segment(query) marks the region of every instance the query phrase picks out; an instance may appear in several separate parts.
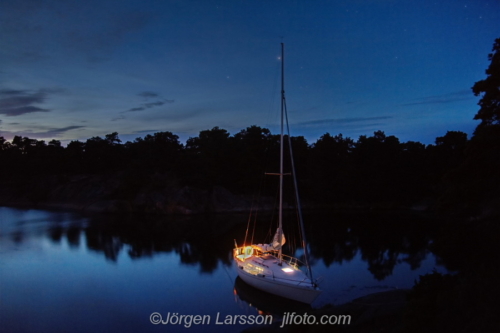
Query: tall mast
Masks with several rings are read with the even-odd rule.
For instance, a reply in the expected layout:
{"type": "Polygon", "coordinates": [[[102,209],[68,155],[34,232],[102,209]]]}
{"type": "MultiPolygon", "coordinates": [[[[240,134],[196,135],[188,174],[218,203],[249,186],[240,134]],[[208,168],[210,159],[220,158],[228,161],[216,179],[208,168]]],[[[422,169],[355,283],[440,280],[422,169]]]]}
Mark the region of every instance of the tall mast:
{"type": "MultiPolygon", "coordinates": [[[[284,128],[284,112],[285,102],[284,79],[284,43],[281,43],[281,54],[282,52],[281,61],[281,109],[281,116],[280,139],[280,168],[279,175],[280,179],[279,196],[279,230],[278,239],[281,244],[282,240],[282,235],[283,231],[282,227],[283,193],[283,160],[284,128]]],[[[278,252],[279,264],[281,264],[282,256],[282,245],[281,245],[278,252]]]]}

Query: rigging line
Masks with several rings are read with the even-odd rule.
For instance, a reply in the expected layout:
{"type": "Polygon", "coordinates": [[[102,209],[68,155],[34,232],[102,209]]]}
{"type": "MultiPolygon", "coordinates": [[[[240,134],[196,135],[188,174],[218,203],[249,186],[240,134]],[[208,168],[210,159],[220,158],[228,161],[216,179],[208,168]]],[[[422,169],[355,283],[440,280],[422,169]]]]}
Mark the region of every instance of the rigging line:
{"type": "MultiPolygon", "coordinates": [[[[253,244],[254,237],[257,220],[258,208],[260,203],[260,199],[262,190],[262,185],[263,181],[261,176],[261,180],[259,183],[259,189],[257,195],[254,194],[252,198],[252,204],[251,213],[255,212],[253,216],[253,226],[252,231],[251,242],[249,243],[253,244]]],[[[251,219],[251,214],[249,218],[249,224],[251,219]]]]}
{"type": "Polygon", "coordinates": [[[303,239],[303,237],[300,226],[300,217],[298,213],[298,210],[296,210],[296,214],[297,228],[300,239],[303,239]]]}
{"type": "Polygon", "coordinates": [[[268,235],[269,236],[270,236],[269,234],[271,234],[272,233],[271,228],[273,226],[273,222],[275,217],[276,211],[275,206],[276,208],[276,199],[277,195],[275,195],[275,199],[273,207],[271,216],[270,221],[271,221],[270,224],[270,230],[268,235]]]}
{"type": "MultiPolygon", "coordinates": [[[[248,232],[248,228],[252,218],[252,213],[254,213],[253,226],[251,239],[250,244],[253,244],[254,236],[256,225],[258,209],[258,201],[256,205],[255,203],[256,199],[255,198],[255,193],[252,199],[252,205],[250,214],[247,226],[247,234],[248,232]],[[257,208],[254,206],[257,205],[257,208]]],[[[246,239],[247,235],[245,235],[245,241],[246,243],[246,239]]],[[[259,188],[259,192],[260,194],[260,190],[259,188]]]]}
{"type": "Polygon", "coordinates": [[[305,262],[307,266],[310,276],[311,283],[314,284],[313,279],[312,271],[309,262],[309,256],[303,222],[302,213],[298,191],[298,188],[296,176],[296,172],[293,157],[290,132],[288,119],[287,110],[285,97],[283,96],[284,111],[288,136],[289,148],[290,158],[292,170],[292,174],[297,204],[298,212],[300,220],[300,224],[302,236],[302,244],[304,252],[305,258],[305,262]]]}
{"type": "Polygon", "coordinates": [[[246,246],[247,242],[246,244],[249,228],[250,224],[252,215],[252,211],[251,211],[247,222],[247,226],[245,234],[244,243],[243,241],[243,246],[246,246]]]}
{"type": "MultiPolygon", "coordinates": [[[[294,232],[299,235],[299,244],[303,237],[301,230],[300,221],[300,216],[298,212],[298,207],[299,203],[297,201],[295,195],[292,200],[293,200],[295,207],[294,205],[295,211],[294,209],[295,216],[294,216],[296,224],[294,224],[294,227],[297,229],[294,229],[294,232]]],[[[293,189],[294,187],[293,180],[291,180],[291,185],[293,189]]],[[[300,243],[297,247],[297,248],[301,246],[301,244],[300,243]]]]}
{"type": "Polygon", "coordinates": [[[257,223],[258,209],[257,209],[255,214],[254,217],[253,225],[252,236],[252,244],[255,243],[253,242],[256,228],[257,223]]]}
{"type": "MultiPolygon", "coordinates": [[[[300,245],[297,245],[297,243],[300,243],[300,239],[302,239],[302,236],[300,232],[300,222],[299,217],[297,213],[297,204],[295,196],[292,196],[291,200],[294,204],[293,209],[294,207],[293,212],[289,212],[287,215],[289,220],[293,220],[297,223],[296,224],[292,223],[289,224],[291,228],[292,229],[288,232],[293,234],[294,236],[291,241],[290,244],[290,250],[294,253],[300,245]],[[296,236],[295,237],[298,233],[299,239],[298,241],[296,236]]],[[[293,182],[291,178],[289,183],[292,189],[293,189],[293,182]]]]}
{"type": "MultiPolygon", "coordinates": [[[[252,232],[252,244],[254,243],[253,242],[259,209],[261,205],[265,180],[265,174],[263,171],[259,182],[257,194],[253,196],[252,201],[252,209],[255,209],[253,229],[252,232]]],[[[265,165],[267,165],[268,158],[269,154],[269,150],[266,146],[265,151],[264,161],[261,162],[263,167],[262,166],[261,170],[265,170],[265,165]]],[[[267,143],[267,147],[270,144],[268,138],[266,138],[267,143]]]]}
{"type": "MultiPolygon", "coordinates": [[[[255,231],[256,219],[258,210],[259,209],[255,207],[256,203],[255,205],[256,198],[255,200],[255,193],[254,195],[251,202],[252,202],[252,205],[250,210],[250,214],[248,219],[246,232],[245,235],[244,245],[247,244],[246,242],[250,224],[252,221],[252,213],[254,217],[253,225],[253,229],[252,233],[251,242],[249,243],[253,244],[254,233],[255,231]]],[[[258,202],[257,205],[258,207],[258,202]]]]}
{"type": "Polygon", "coordinates": [[[256,215],[254,216],[253,227],[252,231],[251,242],[249,243],[253,244],[254,237],[256,225],[256,215]]]}
{"type": "Polygon", "coordinates": [[[253,225],[251,241],[251,244],[255,243],[254,242],[254,238],[257,222],[257,218],[259,210],[258,210],[261,193],[260,188],[259,190],[259,200],[257,202],[257,207],[256,207],[254,216],[253,225]]]}
{"type": "Polygon", "coordinates": [[[272,242],[274,234],[273,231],[273,223],[275,216],[276,201],[278,200],[277,198],[279,195],[279,189],[276,189],[277,193],[278,192],[275,196],[275,199],[272,212],[273,212],[270,221],[271,221],[269,225],[268,233],[266,236],[265,240],[267,241],[268,238],[266,238],[269,237],[271,243],[272,242]]]}
{"type": "MultiPolygon", "coordinates": [[[[252,220],[252,215],[256,210],[254,204],[255,206],[255,195],[254,195],[251,202],[252,202],[252,205],[251,205],[249,217],[247,223],[247,227],[244,240],[244,244],[242,245],[246,245],[247,238],[250,224],[252,220]]],[[[250,243],[253,244],[253,232],[252,234],[252,238],[250,243]]],[[[255,221],[253,225],[254,226],[253,230],[255,230],[255,221]]],[[[255,212],[254,216],[256,214],[255,212]]]]}
{"type": "MultiPolygon", "coordinates": [[[[284,62],[284,43],[281,43],[281,101],[280,124],[280,169],[279,173],[280,187],[279,218],[278,238],[281,242],[282,234],[282,224],[283,202],[283,173],[284,151],[283,146],[284,142],[284,135],[283,126],[285,106],[285,90],[284,79],[285,75],[284,70],[285,69],[284,62]]],[[[279,260],[280,267],[282,263],[282,246],[280,246],[278,254],[279,260]]]]}

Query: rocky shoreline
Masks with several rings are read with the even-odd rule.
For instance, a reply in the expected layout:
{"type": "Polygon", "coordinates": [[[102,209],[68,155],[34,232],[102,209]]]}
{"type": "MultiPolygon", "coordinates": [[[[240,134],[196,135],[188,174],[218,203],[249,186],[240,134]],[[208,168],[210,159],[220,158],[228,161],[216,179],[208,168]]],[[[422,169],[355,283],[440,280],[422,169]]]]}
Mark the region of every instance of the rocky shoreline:
{"type": "MultiPolygon", "coordinates": [[[[40,177],[25,177],[9,178],[3,177],[0,181],[0,205],[46,209],[66,209],[89,213],[139,213],[163,215],[189,215],[211,213],[241,213],[248,212],[255,208],[255,198],[250,195],[236,194],[221,186],[215,186],[209,189],[204,189],[186,185],[181,185],[173,178],[168,175],[159,173],[143,175],[118,174],[103,174],[56,175],[40,177]]],[[[302,209],[331,209],[364,211],[403,209],[408,209],[416,211],[425,211],[431,206],[430,201],[414,206],[405,206],[392,202],[386,202],[367,204],[353,203],[349,204],[333,203],[329,205],[319,205],[314,203],[302,202],[302,209]]],[[[275,209],[275,200],[270,197],[261,197],[258,202],[259,210],[268,211],[275,209]]],[[[293,207],[284,202],[284,209],[289,209],[293,207]]]]}
{"type": "Polygon", "coordinates": [[[72,209],[84,212],[117,213],[181,214],[185,215],[205,213],[238,212],[243,212],[251,210],[251,200],[243,195],[236,195],[221,187],[215,187],[210,190],[206,190],[185,186],[180,186],[170,182],[166,176],[157,174],[144,181],[128,178],[118,175],[109,176],[103,175],[52,176],[39,179],[24,179],[4,180],[0,182],[0,204],[11,206],[25,206],[39,208],[72,209]]]}
{"type": "Polygon", "coordinates": [[[401,332],[403,325],[403,320],[405,307],[407,303],[407,296],[410,291],[405,289],[394,290],[370,294],[356,299],[348,303],[336,306],[327,305],[321,308],[310,311],[306,314],[320,318],[323,316],[332,316],[351,315],[350,324],[330,325],[285,325],[280,321],[276,322],[269,326],[254,326],[243,331],[244,333],[305,332],[356,332],[360,333],[377,332],[401,332]]]}

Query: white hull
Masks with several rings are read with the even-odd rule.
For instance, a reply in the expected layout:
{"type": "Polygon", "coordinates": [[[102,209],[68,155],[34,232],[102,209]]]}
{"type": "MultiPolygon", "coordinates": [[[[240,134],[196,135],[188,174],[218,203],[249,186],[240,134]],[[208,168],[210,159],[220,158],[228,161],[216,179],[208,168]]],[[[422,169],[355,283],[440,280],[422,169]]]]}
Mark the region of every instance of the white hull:
{"type": "Polygon", "coordinates": [[[242,267],[243,267],[236,259],[236,269],[239,276],[243,281],[252,286],[263,291],[282,297],[294,300],[303,303],[310,304],[321,294],[321,290],[314,288],[311,284],[309,279],[307,283],[295,282],[293,283],[280,281],[272,276],[261,275],[261,274],[256,275],[246,272],[242,267]]]}

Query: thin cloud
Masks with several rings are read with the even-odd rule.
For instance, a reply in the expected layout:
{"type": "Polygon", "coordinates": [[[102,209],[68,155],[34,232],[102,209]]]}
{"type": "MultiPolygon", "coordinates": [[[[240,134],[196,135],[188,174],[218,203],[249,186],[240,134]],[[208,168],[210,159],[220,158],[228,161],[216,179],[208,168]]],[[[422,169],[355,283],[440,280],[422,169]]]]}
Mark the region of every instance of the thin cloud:
{"type": "Polygon", "coordinates": [[[342,124],[359,123],[372,121],[377,120],[384,120],[394,118],[391,116],[381,116],[377,117],[360,117],[342,118],[338,118],[322,119],[297,123],[297,125],[302,126],[308,127],[329,125],[336,124],[342,124]]]}
{"type": "Polygon", "coordinates": [[[161,97],[158,93],[150,91],[144,91],[136,95],[145,98],[146,102],[141,104],[140,106],[135,107],[128,109],[130,110],[123,111],[120,113],[130,112],[134,112],[143,111],[154,107],[161,106],[167,103],[171,104],[175,102],[175,100],[167,99],[161,97]],[[156,101],[149,101],[149,100],[154,98],[155,99],[160,99],[156,101]]]}
{"type": "Polygon", "coordinates": [[[71,130],[83,128],[86,126],[66,126],[68,127],[58,128],[53,128],[48,130],[45,134],[51,136],[58,136],[61,134],[71,130]]]}
{"type": "Polygon", "coordinates": [[[153,102],[142,104],[147,108],[151,108],[156,106],[160,106],[165,104],[165,102],[161,101],[156,101],[158,102],[153,102]]]}
{"type": "Polygon", "coordinates": [[[137,95],[145,98],[154,98],[159,96],[158,93],[153,92],[149,91],[145,91],[140,93],[137,95]]]}
{"type": "Polygon", "coordinates": [[[146,109],[145,107],[135,107],[137,108],[132,108],[127,111],[124,112],[131,112],[142,111],[146,109]]]}
{"type": "Polygon", "coordinates": [[[3,114],[7,116],[18,116],[29,113],[40,112],[49,112],[52,110],[43,108],[32,104],[39,104],[44,102],[50,93],[58,92],[60,90],[41,89],[37,91],[6,89],[2,89],[0,92],[0,114],[3,114]]]}
{"type": "Polygon", "coordinates": [[[455,92],[441,95],[428,96],[416,99],[408,103],[401,104],[402,106],[425,105],[439,104],[443,104],[466,100],[473,98],[473,96],[470,90],[463,90],[455,92]]]}
{"type": "Polygon", "coordinates": [[[125,116],[121,115],[115,118],[111,119],[111,121],[117,121],[121,120],[126,119],[125,116]]]}
{"type": "Polygon", "coordinates": [[[33,106],[22,106],[24,107],[0,109],[0,114],[4,114],[7,116],[18,116],[29,113],[40,112],[49,112],[52,110],[46,109],[45,109],[33,106]]]}
{"type": "Polygon", "coordinates": [[[0,136],[2,136],[9,140],[10,140],[15,136],[27,137],[37,139],[42,139],[59,137],[66,132],[77,129],[85,128],[85,126],[68,126],[60,128],[50,128],[45,131],[36,132],[31,130],[21,131],[11,132],[13,131],[0,131],[0,136]]]}
{"type": "Polygon", "coordinates": [[[153,129],[155,130],[149,129],[147,130],[141,130],[135,131],[131,134],[139,134],[150,133],[154,133],[161,132],[161,130],[153,129]]]}
{"type": "Polygon", "coordinates": [[[0,107],[10,107],[15,106],[19,104],[27,104],[34,103],[39,102],[37,103],[43,102],[45,98],[45,94],[40,90],[37,92],[32,92],[28,90],[1,89],[0,92],[0,107]]]}

